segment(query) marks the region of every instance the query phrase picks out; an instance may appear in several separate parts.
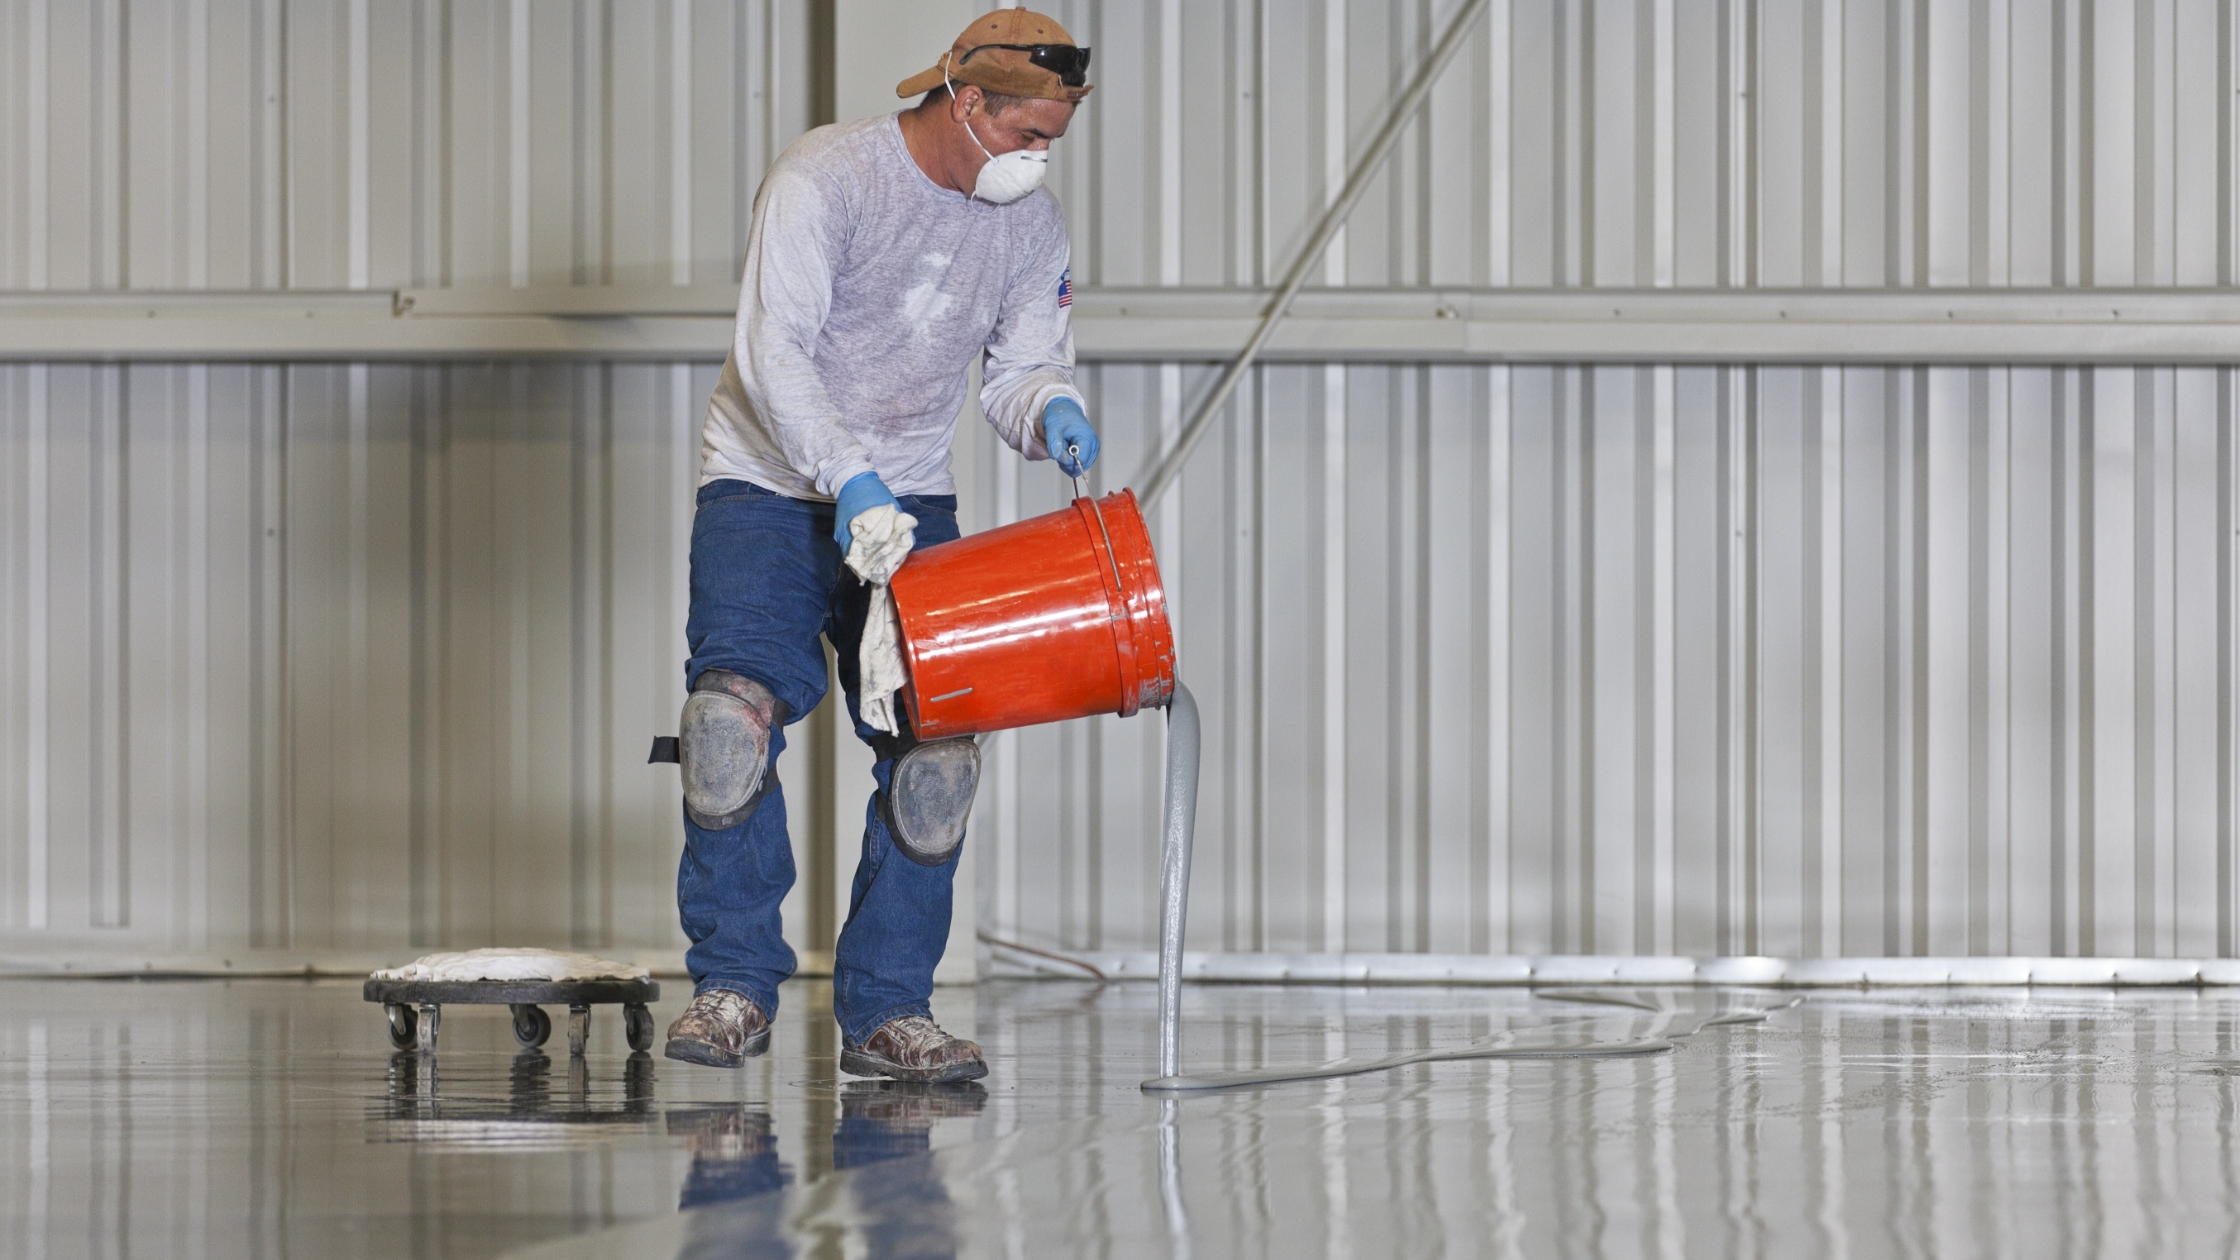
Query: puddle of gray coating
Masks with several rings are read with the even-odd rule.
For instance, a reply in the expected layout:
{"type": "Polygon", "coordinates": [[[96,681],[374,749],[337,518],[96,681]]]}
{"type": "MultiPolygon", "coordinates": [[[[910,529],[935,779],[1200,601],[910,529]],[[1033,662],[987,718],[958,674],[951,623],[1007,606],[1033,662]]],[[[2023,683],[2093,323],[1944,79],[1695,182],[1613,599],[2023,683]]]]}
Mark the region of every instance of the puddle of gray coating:
{"type": "Polygon", "coordinates": [[[1537,1027],[1505,1030],[1467,1042],[1379,1056],[1342,1058],[1314,1064],[1279,1065],[1243,1070],[1189,1072],[1145,1081],[1145,1092],[1177,1094],[1340,1078],[1430,1063],[1468,1060],[1609,1057],[1662,1053],[1704,1029],[1720,1025],[1754,1023],[1802,1002],[1802,996],[1725,993],[1677,994],[1670,991],[1633,991],[1618,989],[1550,989],[1535,994],[1546,1000],[1623,1008],[1648,1014],[1620,1037],[1602,1034],[1603,1020],[1586,1016],[1558,1016],[1537,1027]]]}
{"type": "Polygon", "coordinates": [[[1133,1087],[1153,1047],[1154,995],[1117,984],[1096,992],[1097,1035],[1050,1041],[1060,989],[983,989],[1012,1004],[978,1031],[1037,1052],[995,1060],[988,1119],[1064,1095],[1073,1113],[872,1168],[847,1168],[764,1195],[547,1246],[538,1260],[645,1260],[866,1255],[1178,1257],[1249,1256],[1690,1256],[2003,1257],[2240,1255],[2240,1007],[2240,993],[1814,992],[1787,1011],[1793,992],[1359,990],[1209,986],[1186,990],[1185,1066],[1230,1069],[1322,1059],[1371,1074],[1263,1088],[1177,1092],[1146,1102],[1133,1087]],[[1532,1045],[1553,1053],[1547,1061],[1376,1067],[1532,1045]],[[1675,1054],[1591,1055],[1654,1039],[1677,1044],[1675,1054]]]}
{"type": "Polygon", "coordinates": [[[618,1022],[596,1022],[587,1058],[519,1051],[503,1010],[462,1009],[438,1059],[395,1053],[356,983],[40,981],[0,983],[0,1257],[231,1256],[487,1256],[530,1245],[541,1260],[640,1260],[909,1255],[981,1257],[1469,1256],[2048,1257],[2240,1255],[2240,988],[1815,990],[1785,1011],[1796,990],[1188,985],[1182,1063],[1194,1073],[1411,1056],[1426,1049],[1561,1039],[1548,1058],[1442,1062],[1266,1087],[1141,1094],[1158,1047],[1153,986],[997,979],[935,994],[937,1019],[985,1047],[991,1073],[977,1088],[911,1087],[841,1077],[825,982],[792,981],[768,1054],[730,1072],[629,1053],[618,1022]],[[1577,1054],[1654,1037],[1676,1045],[1670,1053],[1577,1054]]]}

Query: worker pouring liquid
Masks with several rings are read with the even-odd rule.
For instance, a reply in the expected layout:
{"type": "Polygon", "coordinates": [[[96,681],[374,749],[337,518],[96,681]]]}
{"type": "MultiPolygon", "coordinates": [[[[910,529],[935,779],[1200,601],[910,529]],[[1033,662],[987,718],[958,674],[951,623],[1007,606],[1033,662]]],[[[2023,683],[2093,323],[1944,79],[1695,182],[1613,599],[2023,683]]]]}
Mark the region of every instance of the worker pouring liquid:
{"type": "Polygon", "coordinates": [[[826,698],[822,636],[831,641],[851,720],[877,757],[847,919],[836,946],[833,992],[846,1072],[920,1081],[965,1081],[987,1073],[977,1045],[945,1034],[930,1018],[932,979],[950,931],[953,875],[979,767],[970,740],[917,741],[892,693],[902,682],[888,579],[913,548],[958,537],[949,454],[972,360],[985,353],[980,407],[1001,438],[1029,460],[1055,457],[1071,477],[1097,461],[1098,441],[1073,382],[1068,238],[1057,201],[1040,187],[1050,145],[1064,135],[1087,86],[1088,54],[1052,19],[1018,8],[979,17],[932,66],[896,89],[924,99],[897,114],[815,129],[790,146],[770,169],[754,200],[734,341],[703,423],[704,465],[691,542],[687,690],[678,748],[685,800],[679,902],[696,996],[668,1031],[668,1057],[730,1068],[762,1052],[795,956],[782,938],[779,905],[794,880],[784,792],[774,773],[786,728],[826,698]]]}

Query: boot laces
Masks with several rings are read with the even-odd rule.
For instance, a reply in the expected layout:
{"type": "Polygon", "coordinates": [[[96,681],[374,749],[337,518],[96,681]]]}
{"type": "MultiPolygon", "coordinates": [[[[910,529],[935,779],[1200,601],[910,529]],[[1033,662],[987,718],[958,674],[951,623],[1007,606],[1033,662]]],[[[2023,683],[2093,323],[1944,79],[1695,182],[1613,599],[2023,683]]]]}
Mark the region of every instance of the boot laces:
{"type": "Polygon", "coordinates": [[[749,1000],[743,995],[730,990],[714,989],[696,995],[690,1005],[707,1015],[731,1023],[742,1022],[749,1000]]]}
{"type": "Polygon", "coordinates": [[[887,1026],[899,1049],[909,1053],[921,1053],[937,1050],[954,1039],[928,1017],[914,1015],[897,1018],[887,1026]]]}

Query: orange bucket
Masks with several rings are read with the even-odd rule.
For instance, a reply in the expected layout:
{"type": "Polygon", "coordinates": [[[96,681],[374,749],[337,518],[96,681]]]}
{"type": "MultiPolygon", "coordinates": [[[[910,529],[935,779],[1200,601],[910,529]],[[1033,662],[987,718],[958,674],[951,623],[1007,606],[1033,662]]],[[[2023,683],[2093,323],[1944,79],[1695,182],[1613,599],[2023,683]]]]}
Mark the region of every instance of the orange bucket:
{"type": "Polygon", "coordinates": [[[1175,684],[1175,650],[1162,586],[1147,529],[1132,491],[1126,489],[1099,500],[1077,498],[1067,509],[916,551],[891,579],[909,679],[901,694],[916,734],[921,740],[960,736],[1107,713],[1126,715],[1167,704],[1175,684]]]}

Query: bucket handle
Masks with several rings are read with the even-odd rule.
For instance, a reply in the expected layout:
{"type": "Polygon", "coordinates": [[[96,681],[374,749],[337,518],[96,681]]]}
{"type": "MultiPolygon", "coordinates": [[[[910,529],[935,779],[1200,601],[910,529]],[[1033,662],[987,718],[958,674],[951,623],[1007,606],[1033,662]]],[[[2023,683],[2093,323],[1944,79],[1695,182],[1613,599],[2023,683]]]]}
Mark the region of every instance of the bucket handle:
{"type": "Polygon", "coordinates": [[[1121,608],[1108,614],[1108,618],[1113,621],[1120,621],[1126,618],[1127,593],[1117,563],[1117,557],[1099,504],[1095,498],[1088,498],[1104,541],[1106,556],[1114,581],[1114,590],[1120,601],[1121,608]]]}
{"type": "MultiPolygon", "coordinates": [[[[1138,646],[1135,626],[1131,622],[1130,600],[1125,583],[1121,576],[1117,555],[1099,502],[1092,498],[1090,503],[1103,539],[1114,585],[1113,592],[1119,607],[1108,606],[1108,625],[1114,635],[1115,647],[1121,650],[1122,681],[1127,690],[1134,691],[1140,686],[1141,677],[1136,656],[1138,646]]],[[[1122,716],[1129,716],[1135,711],[1135,706],[1127,697],[1123,697],[1122,716]]]]}
{"type": "MultiPolygon", "coordinates": [[[[1096,516],[1100,531],[1103,536],[1108,560],[1114,580],[1114,590],[1121,600],[1122,608],[1118,614],[1108,614],[1108,619],[1115,621],[1124,619],[1127,599],[1126,592],[1117,564],[1117,558],[1099,505],[1095,499],[1086,493],[1082,477],[1077,474],[1069,474],[1078,499],[1088,499],[1096,516]]],[[[1067,451],[1073,458],[1075,467],[1080,467],[1080,447],[1076,442],[1068,445],[1067,451]]]]}

